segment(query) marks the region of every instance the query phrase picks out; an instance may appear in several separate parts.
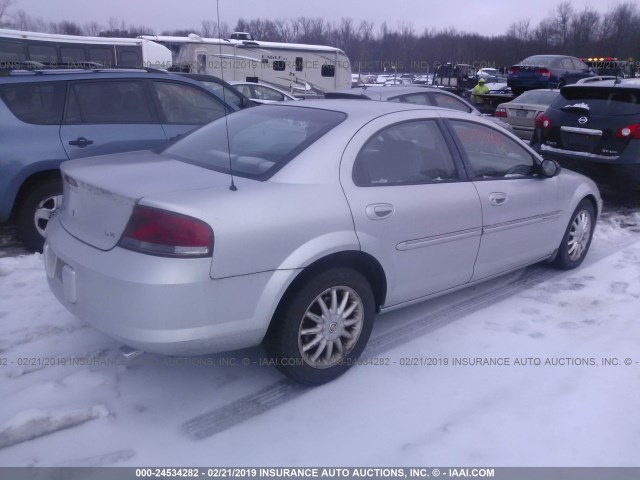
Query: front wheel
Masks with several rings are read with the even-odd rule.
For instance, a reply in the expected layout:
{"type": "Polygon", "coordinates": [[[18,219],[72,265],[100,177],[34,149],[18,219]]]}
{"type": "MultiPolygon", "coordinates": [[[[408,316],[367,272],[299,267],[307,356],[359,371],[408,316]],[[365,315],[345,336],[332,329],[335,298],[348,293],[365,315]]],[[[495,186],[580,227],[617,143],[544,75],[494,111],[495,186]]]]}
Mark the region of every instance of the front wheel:
{"type": "Polygon", "coordinates": [[[20,204],[17,217],[18,225],[18,233],[21,240],[33,251],[42,252],[45,238],[45,229],[50,219],[55,213],[61,205],[62,199],[62,185],[60,179],[52,178],[37,184],[30,188],[20,204]]]}
{"type": "Polygon", "coordinates": [[[578,205],[572,216],[561,243],[555,261],[555,265],[562,269],[572,269],[578,267],[583,261],[587,253],[591,243],[595,226],[595,213],[593,205],[590,201],[583,199],[578,205]]]}
{"type": "Polygon", "coordinates": [[[366,278],[357,271],[346,268],[336,268],[322,272],[309,280],[288,298],[288,304],[282,306],[274,317],[271,327],[265,340],[265,348],[271,360],[281,372],[299,383],[310,385],[318,385],[335,379],[348,370],[360,356],[365,347],[371,332],[375,310],[374,296],[370,285],[366,278]]]}

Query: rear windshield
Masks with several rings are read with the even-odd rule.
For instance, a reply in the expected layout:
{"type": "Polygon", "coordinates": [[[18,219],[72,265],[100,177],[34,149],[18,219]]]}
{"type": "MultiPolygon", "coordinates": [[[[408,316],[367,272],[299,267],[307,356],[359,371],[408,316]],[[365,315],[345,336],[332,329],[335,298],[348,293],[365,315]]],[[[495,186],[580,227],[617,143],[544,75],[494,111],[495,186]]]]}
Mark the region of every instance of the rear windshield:
{"type": "Polygon", "coordinates": [[[558,92],[548,91],[527,91],[518,97],[513,103],[521,103],[541,105],[550,105],[553,101],[558,95],[558,92]]]}
{"type": "Polygon", "coordinates": [[[640,114],[640,90],[626,88],[606,87],[573,87],[569,86],[563,88],[561,93],[552,104],[552,107],[560,110],[573,106],[579,106],[591,114],[602,115],[631,115],[640,114]]]}
{"type": "Polygon", "coordinates": [[[279,105],[264,105],[259,107],[240,111],[204,126],[183,139],[165,149],[163,155],[224,173],[230,173],[230,163],[234,175],[260,180],[268,179],[288,162],[345,119],[347,115],[340,112],[317,109],[290,107],[279,105]]]}
{"type": "Polygon", "coordinates": [[[525,66],[549,67],[552,60],[556,59],[553,57],[542,56],[538,55],[539,56],[532,56],[527,58],[519,63],[520,66],[525,66]]]}

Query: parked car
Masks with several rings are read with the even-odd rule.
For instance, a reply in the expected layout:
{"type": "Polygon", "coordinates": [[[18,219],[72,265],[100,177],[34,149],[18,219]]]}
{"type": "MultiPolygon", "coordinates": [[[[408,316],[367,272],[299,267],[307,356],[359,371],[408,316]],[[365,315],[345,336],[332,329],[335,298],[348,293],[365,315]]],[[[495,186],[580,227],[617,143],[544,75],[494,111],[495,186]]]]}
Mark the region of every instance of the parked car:
{"type": "Polygon", "coordinates": [[[287,101],[297,100],[299,99],[281,89],[259,82],[251,82],[231,81],[230,84],[234,86],[238,91],[255,102],[260,103],[269,103],[287,101]]]}
{"type": "Polygon", "coordinates": [[[238,109],[232,103],[226,103],[211,90],[196,81],[164,72],[150,73],[143,70],[45,70],[41,71],[13,71],[0,78],[0,143],[2,147],[2,159],[0,163],[0,222],[16,219],[20,237],[30,249],[42,251],[44,228],[60,204],[62,187],[58,166],[65,160],[117,152],[157,148],[201,125],[238,109]]]}
{"type": "MultiPolygon", "coordinates": [[[[325,93],[325,98],[332,99],[364,99],[426,105],[452,109],[479,116],[483,115],[477,109],[468,102],[458,96],[443,89],[422,86],[418,87],[404,86],[398,87],[359,87],[334,91],[325,93]]],[[[499,119],[488,117],[489,120],[512,132],[511,126],[499,119]]]]}
{"type": "Polygon", "coordinates": [[[560,88],[565,85],[576,83],[580,79],[596,75],[585,63],[575,57],[560,55],[536,55],[526,58],[517,64],[510,67],[508,71],[507,82],[514,94],[518,95],[527,90],[538,89],[560,88]]]}
{"type": "Polygon", "coordinates": [[[531,142],[533,147],[545,157],[555,159],[566,165],[586,171],[591,171],[593,166],[602,166],[611,173],[632,183],[636,188],[640,188],[640,79],[617,79],[567,86],[560,90],[560,94],[543,114],[539,114],[536,119],[536,128],[531,142]]]}
{"type": "Polygon", "coordinates": [[[529,90],[511,101],[500,104],[495,111],[495,116],[502,119],[512,126],[514,133],[523,140],[530,141],[534,128],[536,118],[539,113],[544,112],[559,94],[559,90],[555,89],[547,90],[543,89],[529,90]]]}
{"type": "Polygon", "coordinates": [[[484,68],[480,68],[477,73],[478,78],[486,78],[499,75],[500,73],[499,69],[486,67],[484,68]]]}
{"type": "Polygon", "coordinates": [[[48,226],[44,259],[50,290],[69,311],[134,350],[173,355],[206,354],[264,344],[269,357],[288,377],[306,384],[320,384],[340,376],[358,359],[368,340],[375,315],[414,303],[541,261],[553,261],[561,268],[575,268],[585,259],[602,201],[593,181],[544,160],[520,140],[484,118],[453,110],[400,103],[333,100],[305,100],[246,109],[211,123],[159,152],[126,153],[63,163],[64,205],[48,226]]]}
{"type": "Polygon", "coordinates": [[[240,109],[256,106],[258,103],[253,101],[237,90],[234,86],[219,78],[211,75],[192,73],[175,73],[175,74],[198,81],[210,88],[226,101],[226,102],[234,105],[240,109]]]}

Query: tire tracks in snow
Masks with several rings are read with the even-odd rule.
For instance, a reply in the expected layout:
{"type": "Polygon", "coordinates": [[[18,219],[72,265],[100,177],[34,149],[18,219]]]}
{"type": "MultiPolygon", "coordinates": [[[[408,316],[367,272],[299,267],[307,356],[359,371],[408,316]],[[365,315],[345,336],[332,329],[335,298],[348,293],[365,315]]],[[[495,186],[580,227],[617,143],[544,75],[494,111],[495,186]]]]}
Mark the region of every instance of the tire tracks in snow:
{"type": "MultiPolygon", "coordinates": [[[[491,305],[544,282],[568,273],[543,264],[527,267],[516,280],[491,290],[464,297],[437,311],[428,313],[406,322],[399,327],[371,338],[361,358],[374,358],[394,348],[461,318],[471,313],[491,305]]],[[[194,440],[200,440],[210,437],[263,413],[291,401],[314,388],[300,385],[288,379],[284,379],[276,383],[239,399],[230,404],[217,408],[187,420],[182,426],[187,436],[194,440]]],[[[592,251],[585,261],[586,264],[592,264],[616,253],[639,240],[640,236],[632,235],[610,243],[596,252],[592,251]]]]}

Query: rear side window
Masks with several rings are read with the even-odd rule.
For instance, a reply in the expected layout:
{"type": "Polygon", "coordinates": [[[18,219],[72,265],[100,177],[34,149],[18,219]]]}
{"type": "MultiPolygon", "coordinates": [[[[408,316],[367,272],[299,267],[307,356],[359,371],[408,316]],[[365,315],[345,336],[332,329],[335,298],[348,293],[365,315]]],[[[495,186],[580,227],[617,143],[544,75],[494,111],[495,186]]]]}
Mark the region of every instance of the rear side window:
{"type": "Polygon", "coordinates": [[[14,115],[24,122],[33,124],[52,125],[61,124],[64,103],[65,89],[65,82],[56,82],[54,83],[27,83],[12,85],[3,85],[0,91],[2,98],[14,115]]]}
{"type": "Polygon", "coordinates": [[[106,67],[110,67],[115,64],[114,61],[113,49],[105,47],[89,47],[89,60],[93,62],[99,63],[106,67]]]}
{"type": "Polygon", "coordinates": [[[454,162],[437,123],[432,120],[422,120],[401,123],[382,130],[373,135],[361,149],[354,164],[353,179],[355,184],[362,187],[391,186],[446,182],[457,179],[458,177],[454,162]]]}
{"type": "Polygon", "coordinates": [[[436,94],[432,94],[432,98],[434,102],[434,104],[443,108],[461,111],[469,113],[473,110],[463,102],[453,97],[448,95],[436,94]]]}
{"type": "Polygon", "coordinates": [[[552,107],[559,110],[570,110],[572,106],[577,109],[578,105],[582,110],[586,110],[592,115],[636,115],[640,114],[640,90],[621,87],[585,87],[577,86],[563,88],[561,93],[552,104],[552,107]]]}
{"type": "Polygon", "coordinates": [[[212,121],[225,115],[226,111],[224,105],[212,96],[207,94],[201,90],[191,86],[178,83],[157,81],[153,81],[154,90],[167,123],[174,124],[180,124],[201,125],[212,121]]]}
{"type": "Polygon", "coordinates": [[[103,81],[99,82],[80,82],[70,85],[69,96],[65,123],[72,124],[78,123],[97,124],[120,124],[153,123],[153,117],[146,99],[142,82],[138,81],[103,81]]]}

